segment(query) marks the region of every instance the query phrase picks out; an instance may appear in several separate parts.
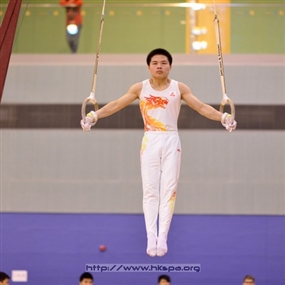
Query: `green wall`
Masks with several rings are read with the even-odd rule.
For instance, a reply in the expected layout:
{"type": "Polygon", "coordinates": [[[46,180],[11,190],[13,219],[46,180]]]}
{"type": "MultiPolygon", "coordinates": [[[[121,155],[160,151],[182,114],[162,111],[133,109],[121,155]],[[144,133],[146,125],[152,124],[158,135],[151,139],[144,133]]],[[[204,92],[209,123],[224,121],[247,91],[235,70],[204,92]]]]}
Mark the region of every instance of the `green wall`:
{"type": "MultiPolygon", "coordinates": [[[[127,1],[107,0],[106,5],[104,28],[101,49],[101,53],[146,53],[151,49],[158,47],[164,47],[175,53],[185,53],[185,8],[167,7],[145,7],[139,4],[146,3],[180,3],[185,1],[173,0],[131,0],[127,1]]],[[[285,53],[285,0],[269,1],[242,1],[232,0],[231,19],[231,53],[285,53]],[[245,4],[245,6],[236,4],[245,4]]],[[[65,33],[65,10],[58,4],[60,0],[24,0],[21,11],[13,49],[13,53],[70,53],[66,42],[65,33]],[[53,4],[48,7],[39,7],[34,4],[47,4],[53,4]]],[[[78,53],[96,53],[102,4],[103,0],[85,0],[83,8],[84,18],[78,53]]],[[[5,4],[9,0],[0,0],[2,15],[0,13],[0,21],[2,21],[5,10],[5,4]]]]}
{"type": "Polygon", "coordinates": [[[285,0],[265,1],[241,1],[231,0],[233,4],[243,3],[248,5],[244,7],[236,7],[231,9],[231,53],[285,53],[285,0]]]}
{"type": "MultiPolygon", "coordinates": [[[[153,3],[152,1],[136,1],[136,0],[120,2],[125,4],[125,6],[117,6],[118,1],[114,1],[106,0],[106,4],[105,17],[101,49],[101,53],[145,53],[154,48],[159,47],[163,47],[168,49],[175,53],[184,53],[185,49],[185,25],[180,22],[185,20],[185,9],[169,7],[159,7],[127,6],[131,4],[148,3],[153,3]]],[[[47,1],[41,1],[30,0],[29,5],[26,5],[27,1],[23,1],[23,7],[19,19],[18,28],[14,44],[13,53],[65,53],[69,52],[65,37],[65,9],[58,5],[59,1],[49,0],[48,2],[54,6],[44,8],[35,7],[31,4],[47,3],[47,1]]],[[[98,39],[99,27],[103,1],[85,1],[82,9],[84,13],[83,24],[78,52],[81,53],[92,53],[96,52],[98,39]]],[[[160,0],[154,3],[173,3],[182,1],[160,0]]]]}

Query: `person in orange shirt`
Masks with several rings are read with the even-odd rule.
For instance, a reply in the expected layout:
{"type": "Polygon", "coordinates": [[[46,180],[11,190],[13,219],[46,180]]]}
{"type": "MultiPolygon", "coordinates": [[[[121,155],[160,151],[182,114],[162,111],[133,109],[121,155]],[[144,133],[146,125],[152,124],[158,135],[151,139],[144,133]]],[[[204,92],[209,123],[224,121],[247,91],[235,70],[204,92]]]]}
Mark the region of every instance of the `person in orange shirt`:
{"type": "Polygon", "coordinates": [[[66,8],[66,29],[67,41],[72,53],[76,53],[78,48],[79,40],[83,21],[81,13],[81,8],[83,4],[83,0],[61,0],[59,4],[66,8]]]}

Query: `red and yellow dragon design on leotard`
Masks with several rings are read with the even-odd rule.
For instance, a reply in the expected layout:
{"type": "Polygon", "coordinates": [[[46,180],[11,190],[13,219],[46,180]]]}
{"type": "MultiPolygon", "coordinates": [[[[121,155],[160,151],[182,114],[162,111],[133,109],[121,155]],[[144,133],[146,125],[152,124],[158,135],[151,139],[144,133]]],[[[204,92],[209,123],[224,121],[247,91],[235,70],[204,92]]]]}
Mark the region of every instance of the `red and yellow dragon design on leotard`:
{"type": "Polygon", "coordinates": [[[168,100],[167,98],[152,96],[154,95],[149,95],[149,97],[145,97],[145,100],[141,100],[140,105],[141,112],[144,118],[145,126],[145,131],[167,131],[167,130],[164,124],[156,119],[152,117],[148,114],[148,111],[153,110],[151,109],[161,108],[165,109],[167,104],[168,104],[168,100]]]}

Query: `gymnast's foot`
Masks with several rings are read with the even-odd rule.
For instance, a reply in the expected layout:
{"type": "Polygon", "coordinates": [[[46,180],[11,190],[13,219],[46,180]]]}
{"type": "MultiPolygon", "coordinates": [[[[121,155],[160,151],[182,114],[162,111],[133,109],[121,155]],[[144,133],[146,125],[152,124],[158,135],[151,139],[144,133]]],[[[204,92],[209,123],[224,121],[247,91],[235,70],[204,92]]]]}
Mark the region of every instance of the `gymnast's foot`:
{"type": "Polygon", "coordinates": [[[157,255],[157,239],[156,235],[152,233],[148,233],[147,236],[147,249],[146,251],[149,256],[153,257],[157,255]]]}
{"type": "Polygon", "coordinates": [[[165,233],[160,233],[158,238],[157,247],[157,256],[161,256],[160,257],[166,254],[168,250],[167,244],[167,240],[166,235],[165,233]]]}

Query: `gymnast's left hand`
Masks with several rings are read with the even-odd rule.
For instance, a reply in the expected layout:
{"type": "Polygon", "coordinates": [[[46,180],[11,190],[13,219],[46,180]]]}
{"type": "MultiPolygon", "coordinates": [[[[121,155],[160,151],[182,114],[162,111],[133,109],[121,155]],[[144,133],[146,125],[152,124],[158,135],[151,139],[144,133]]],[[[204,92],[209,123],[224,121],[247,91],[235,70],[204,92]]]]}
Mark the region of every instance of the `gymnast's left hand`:
{"type": "Polygon", "coordinates": [[[222,116],[221,122],[224,127],[230,132],[231,132],[236,129],[237,123],[235,120],[233,120],[232,116],[230,114],[226,113],[225,112],[222,116]]]}

